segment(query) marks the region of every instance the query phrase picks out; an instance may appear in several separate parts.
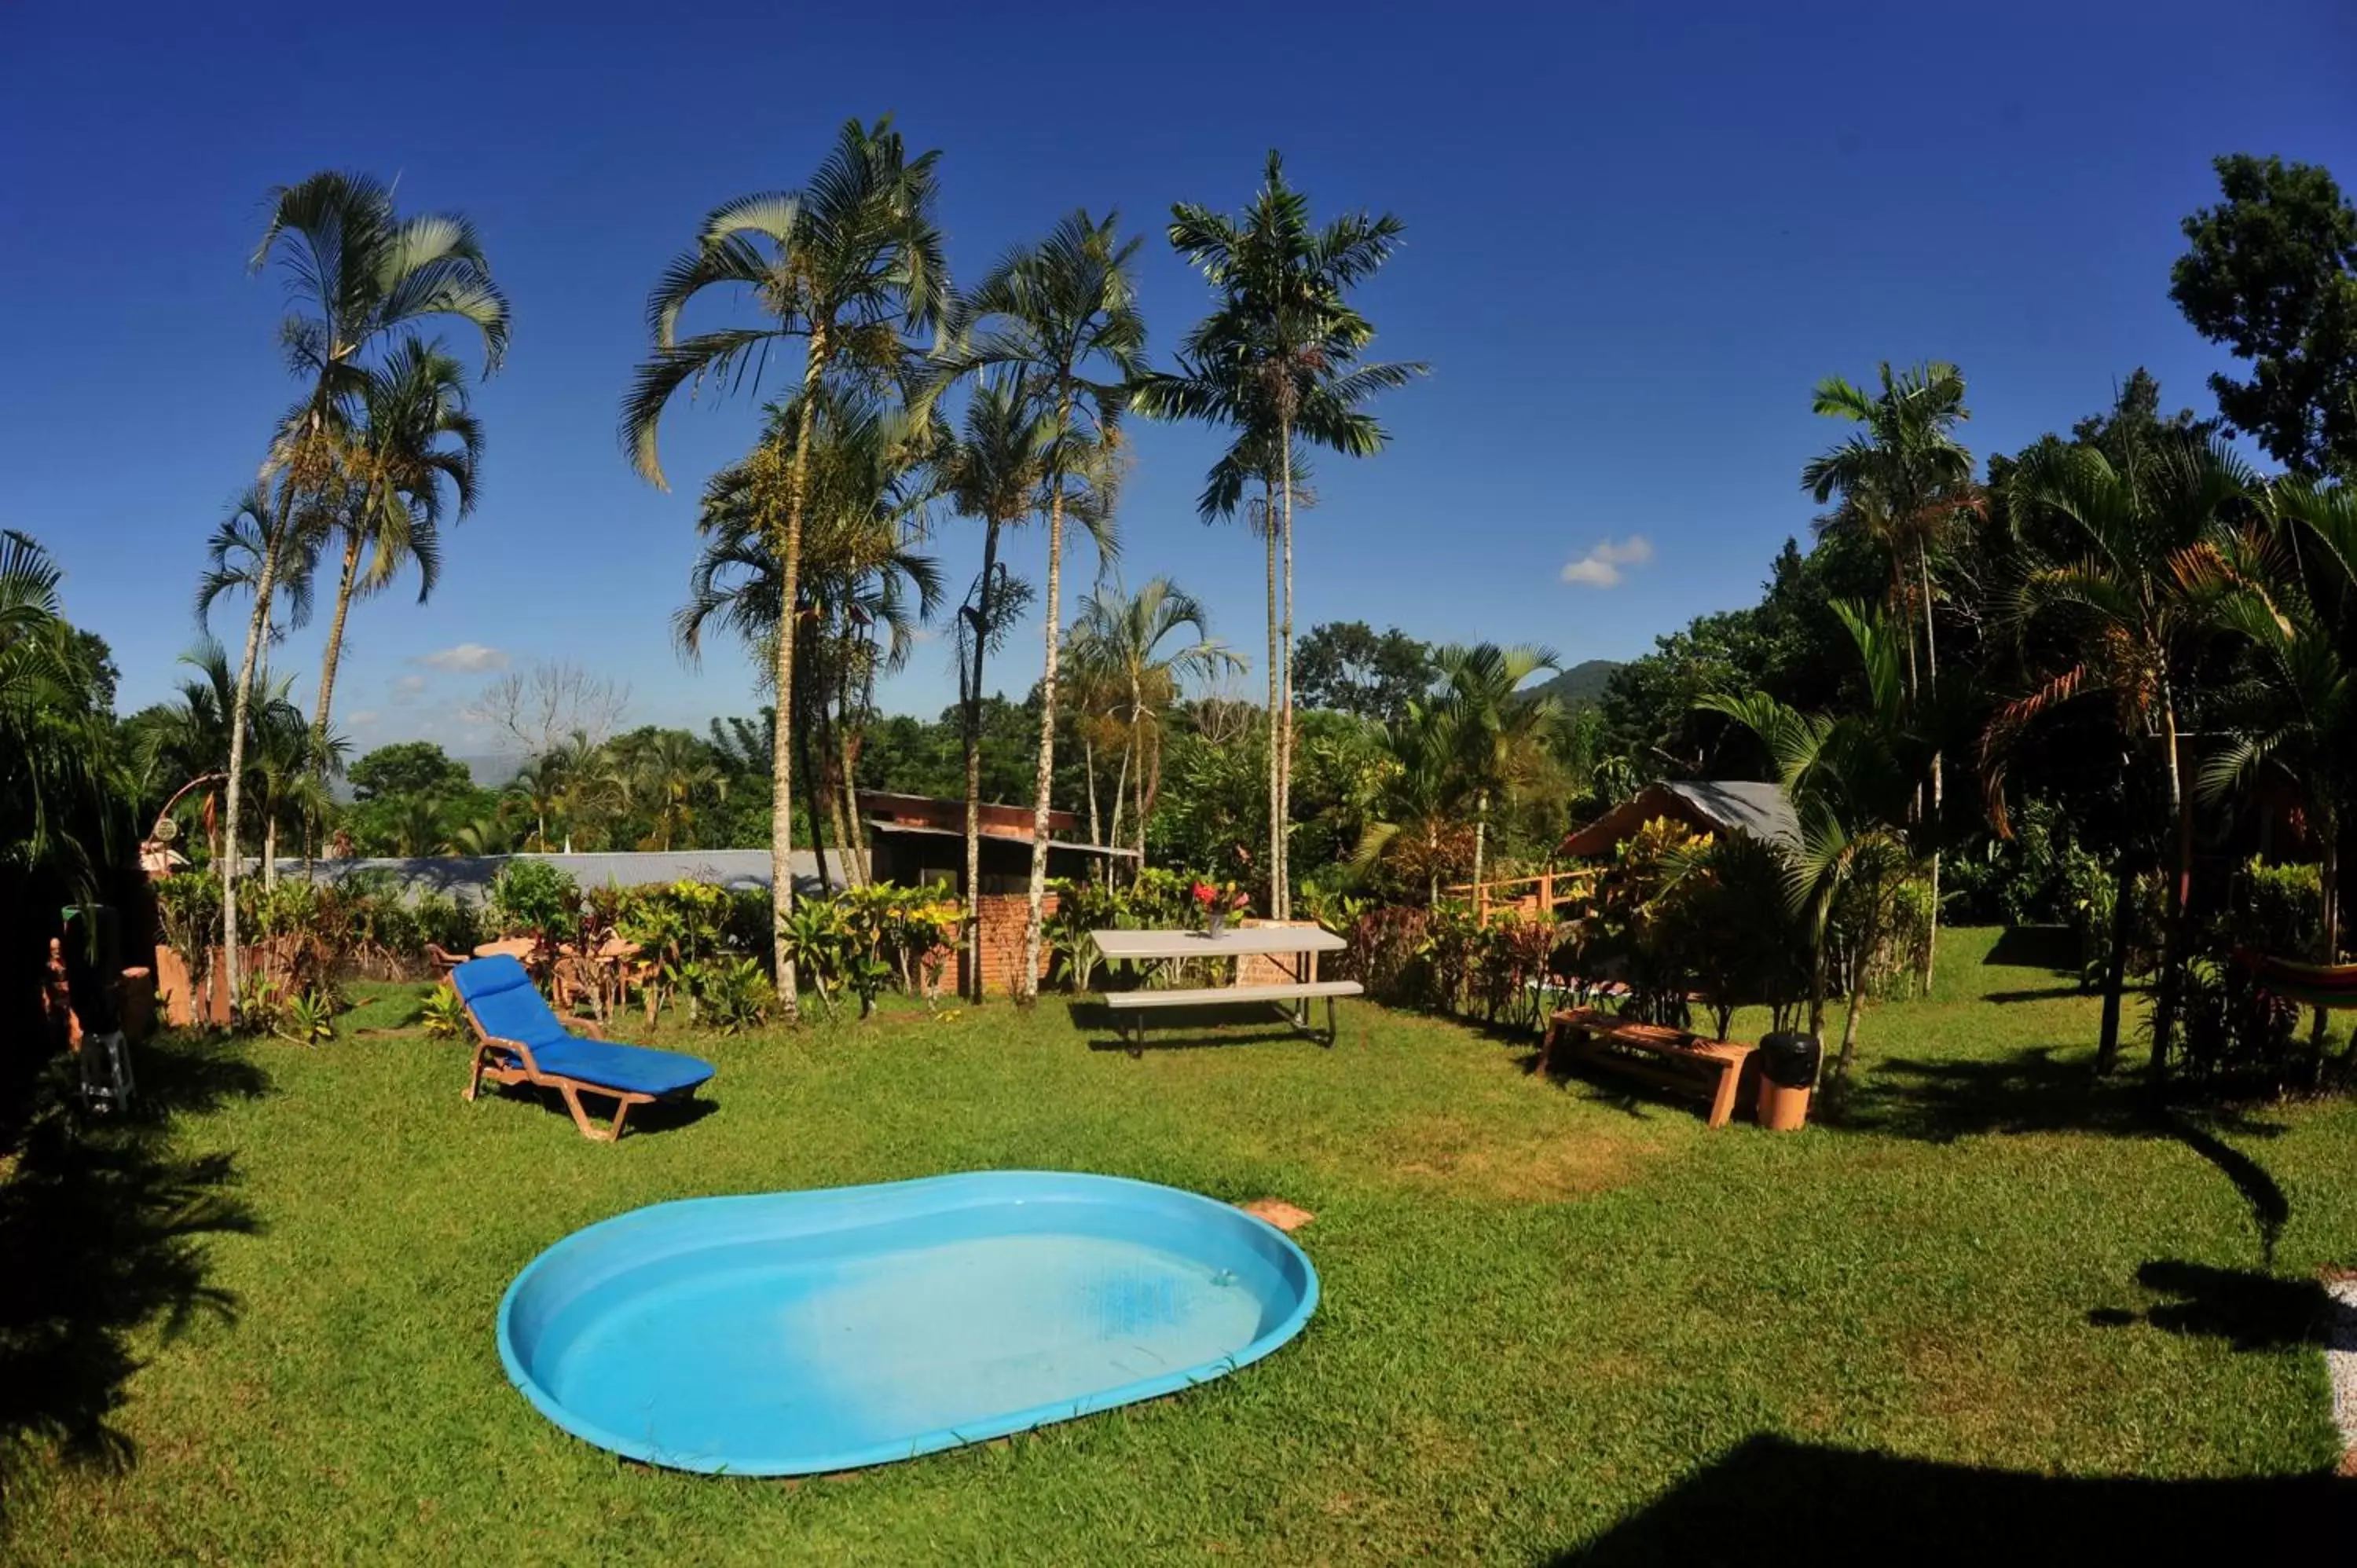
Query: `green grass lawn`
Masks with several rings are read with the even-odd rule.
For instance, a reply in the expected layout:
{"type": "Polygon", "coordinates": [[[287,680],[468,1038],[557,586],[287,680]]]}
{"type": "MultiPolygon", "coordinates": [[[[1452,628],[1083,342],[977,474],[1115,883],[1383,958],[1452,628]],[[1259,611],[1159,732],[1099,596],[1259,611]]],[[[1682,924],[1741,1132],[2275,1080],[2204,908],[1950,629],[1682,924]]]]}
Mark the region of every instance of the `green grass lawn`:
{"type": "MultiPolygon", "coordinates": [[[[2006,1542],[2176,1545],[2346,1499],[2319,1478],[2338,1459],[2319,1343],[2321,1266],[2357,1264],[2357,1107],[2341,1103],[2202,1121],[2147,1115],[2130,1086],[2097,1090],[2086,1075],[2096,1011],[2048,971],[1989,963],[1993,932],[1951,931],[1936,999],[1870,1012],[1850,1122],[1779,1137],[1742,1123],[1709,1133],[1687,1106],[1531,1076],[1528,1046],[1458,1023],[1351,1005],[1338,1049],[1244,1026],[1133,1060],[1060,1000],[721,1039],[662,1031],[720,1064],[707,1116],[595,1146],[561,1113],[519,1099],[461,1103],[462,1053],[413,1029],[417,988],[372,988],[332,1047],[159,1047],[142,1065],[156,1098],[188,1103],[163,1130],[99,1140],[111,1163],[36,1139],[16,1179],[16,1209],[94,1184],[145,1202],[147,1219],[121,1224],[92,1299],[221,1294],[168,1335],[152,1324],[127,1335],[137,1367],[108,1420],[135,1458],[110,1465],[30,1455],[10,1474],[4,1551],[27,1563],[207,1561],[822,1563],[1547,1561],[1587,1548],[1619,1560],[1744,1558],[1766,1532],[1820,1562],[1903,1547],[1920,1562],[2006,1542]],[[577,1227],[654,1200],[1024,1166],[1120,1173],[1239,1201],[1275,1195],[1317,1213],[1299,1239],[1320,1270],[1324,1299],[1304,1335],[1264,1363],[1180,1397],[855,1476],[791,1482],[697,1478],[624,1464],[544,1423],[504,1380],[491,1337],[500,1293],[533,1255],[577,1227]]],[[[59,1400],[103,1401],[113,1339],[94,1326],[59,1337],[59,1400]]]]}

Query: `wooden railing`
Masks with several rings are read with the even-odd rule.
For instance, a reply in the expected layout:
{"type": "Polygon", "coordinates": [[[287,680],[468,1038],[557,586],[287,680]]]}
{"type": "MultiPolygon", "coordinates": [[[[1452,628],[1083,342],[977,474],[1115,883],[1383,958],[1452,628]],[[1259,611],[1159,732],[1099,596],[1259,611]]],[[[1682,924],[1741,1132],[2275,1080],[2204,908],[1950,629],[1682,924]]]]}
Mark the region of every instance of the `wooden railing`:
{"type": "Polygon", "coordinates": [[[1479,922],[1485,924],[1494,910],[1529,911],[1551,918],[1567,903],[1578,903],[1588,897],[1598,873],[1593,869],[1552,871],[1509,879],[1450,886],[1442,890],[1445,895],[1471,900],[1479,922]]]}

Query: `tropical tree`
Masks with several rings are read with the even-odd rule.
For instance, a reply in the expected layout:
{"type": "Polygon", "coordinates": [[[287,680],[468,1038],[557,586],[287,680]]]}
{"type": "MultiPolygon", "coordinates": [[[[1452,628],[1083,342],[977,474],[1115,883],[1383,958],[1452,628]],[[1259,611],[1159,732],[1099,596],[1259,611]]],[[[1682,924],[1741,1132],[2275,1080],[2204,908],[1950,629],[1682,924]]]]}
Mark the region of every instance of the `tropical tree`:
{"type": "Polygon", "coordinates": [[[1534,674],[1560,670],[1559,657],[1548,649],[1526,646],[1506,648],[1486,643],[1471,647],[1449,646],[1434,654],[1454,748],[1449,769],[1458,797],[1471,796],[1477,811],[1471,877],[1478,886],[1482,875],[1486,836],[1493,796],[1501,795],[1537,761],[1563,722],[1561,703],[1551,695],[1523,696],[1519,690],[1534,674]]]}
{"type": "Polygon", "coordinates": [[[1843,1040],[1834,1076],[1836,1087],[1847,1081],[1874,957],[1891,928],[1898,893],[1921,862],[1902,830],[1921,743],[1909,732],[1900,641],[1910,635],[1867,607],[1839,600],[1832,607],[1854,643],[1865,671],[1866,700],[1862,710],[1832,715],[1803,714],[1764,693],[1706,694],[1698,705],[1735,721],[1756,736],[1799,822],[1799,842],[1784,846],[1787,893],[1792,911],[1803,923],[1812,953],[1808,1030],[1822,1039],[1835,922],[1846,920],[1854,940],[1843,1040]]]}
{"type": "Polygon", "coordinates": [[[314,760],[324,765],[328,757],[327,732],[350,607],[354,600],[387,587],[405,566],[414,564],[418,573],[418,602],[425,603],[437,581],[440,563],[438,531],[447,485],[458,520],[473,510],[482,448],[481,424],[469,411],[465,370],[456,359],[412,336],[398,345],[358,392],[360,423],[350,433],[342,456],[344,501],[332,521],[344,543],[337,590],[323,652],[312,739],[314,760]]]}
{"type": "MultiPolygon", "coordinates": [[[[2190,569],[2206,562],[2242,559],[2251,545],[2229,521],[2250,499],[2255,481],[2245,464],[2221,438],[2166,436],[2117,467],[2101,452],[2086,446],[2054,447],[2030,453],[2013,479],[2014,510],[2036,507],[2065,527],[2084,553],[2072,559],[2031,561],[2001,607],[2002,618],[2024,650],[2025,663],[2040,676],[2030,691],[1999,706],[1983,739],[1984,774],[1993,799],[2001,801],[2006,754],[2029,726],[2050,712],[2085,697],[2104,700],[2126,748],[2149,751],[2177,843],[2175,874],[2169,878],[2166,950],[2153,1021],[2152,1073],[2165,1073],[2173,1025],[2192,850],[2190,796],[2184,787],[2180,714],[2189,673],[2203,639],[2215,629],[2215,571],[2190,569]]],[[[2116,1061],[2126,941],[2115,940],[2107,977],[2098,1068],[2107,1071],[2116,1061]]]]}
{"type": "Polygon", "coordinates": [[[980,856],[981,750],[986,655],[1003,648],[1007,631],[1032,597],[1029,585],[1012,578],[998,557],[1002,532],[1028,516],[1048,478],[1053,431],[1024,376],[1018,371],[987,379],[976,387],[964,411],[958,437],[942,454],[939,471],[942,493],[958,513],[981,522],[984,532],[981,570],[958,610],[954,644],[959,668],[964,783],[966,982],[971,1001],[982,1001],[980,940],[980,856]]]}
{"type": "MultiPolygon", "coordinates": [[[[1906,631],[1904,696],[1912,707],[1939,682],[1932,562],[1959,516],[1977,503],[1972,454],[1955,439],[1954,429],[1970,416],[1964,405],[1965,381],[1953,364],[1934,362],[1895,372],[1887,361],[1878,366],[1879,388],[1871,393],[1838,377],[1824,379],[1815,389],[1813,406],[1817,414],[1853,422],[1858,430],[1804,466],[1801,484],[1821,504],[1840,497],[1841,507],[1825,521],[1830,531],[1854,533],[1870,542],[1887,560],[1890,573],[1889,612],[1906,631]],[[1921,632],[1920,666],[1913,627],[1921,632]]],[[[1918,815],[1938,828],[1943,813],[1943,760],[1936,746],[1928,757],[1928,799],[1918,815]]],[[[1935,933],[1939,870],[1936,830],[1931,861],[1935,933]]]]}
{"type": "MultiPolygon", "coordinates": [[[[239,842],[247,711],[278,575],[317,535],[296,525],[303,506],[317,504],[339,480],[339,459],[379,346],[406,327],[439,316],[474,326],[481,337],[485,375],[498,368],[509,338],[509,311],[469,222],[456,214],[400,218],[388,188],[364,175],[326,171],[270,193],[270,216],[252,262],[255,271],[278,259],[294,307],[279,336],[292,371],[307,384],[303,398],[278,427],[264,470],[279,486],[273,521],[262,539],[251,615],[234,698],[225,816],[231,852],[239,842]]],[[[224,975],[230,995],[239,993],[236,881],[233,868],[223,879],[224,975]]]]}
{"type": "MultiPolygon", "coordinates": [[[[1271,716],[1277,826],[1271,846],[1274,916],[1289,915],[1285,833],[1290,757],[1294,452],[1297,438],[1352,456],[1372,456],[1386,443],[1386,433],[1359,407],[1377,392],[1402,386],[1427,369],[1420,363],[1361,363],[1359,357],[1373,337],[1373,327],[1347,299],[1351,290],[1383,265],[1405,227],[1394,215],[1346,217],[1317,229],[1305,197],[1286,183],[1279,154],[1270,152],[1262,186],[1240,218],[1231,219],[1193,203],[1174,204],[1168,235],[1172,247],[1202,272],[1221,303],[1184,340],[1176,372],[1148,376],[1137,387],[1136,406],[1151,416],[1205,420],[1237,431],[1236,446],[1211,476],[1214,486],[1243,484],[1245,469],[1274,461],[1283,584],[1279,621],[1280,703],[1271,716]]],[[[1232,502],[1203,508],[1207,517],[1233,510],[1232,502]]]]}
{"type": "Polygon", "coordinates": [[[111,834],[121,830],[129,785],[112,737],[112,714],[95,700],[97,683],[88,645],[63,618],[59,591],[62,575],[45,549],[27,533],[0,530],[0,888],[20,908],[33,894],[27,882],[44,875],[80,897],[91,897],[111,834]]]}
{"type": "Polygon", "coordinates": [[[1112,709],[1126,736],[1120,779],[1134,783],[1137,848],[1143,865],[1146,824],[1160,774],[1163,734],[1168,712],[1189,682],[1211,680],[1247,668],[1243,659],[1210,635],[1210,617],[1199,601],[1166,577],[1156,577],[1131,596],[1116,579],[1083,594],[1069,638],[1073,671],[1087,687],[1114,693],[1112,709]]]}
{"type": "MultiPolygon", "coordinates": [[[[2222,552],[2200,551],[2184,563],[2190,586],[2215,588],[2214,614],[2220,626],[2245,641],[2258,659],[2261,676],[2235,705],[2235,737],[2203,766],[2199,788],[2211,800],[2270,775],[2292,785],[2319,850],[2320,908],[2318,961],[2330,965],[2340,956],[2341,844],[2352,803],[2352,757],[2357,757],[2357,670],[2303,586],[2296,561],[2307,560],[2337,597],[2357,587],[2357,492],[2293,478],[2277,482],[2266,496],[2280,550],[2248,549],[2231,561],[2222,552]],[[2265,575],[2248,576],[2238,567],[2261,566],[2265,575]]],[[[2316,1010],[2315,1036],[2320,1046],[2327,1016],[2316,1010]]]]}
{"type": "Polygon", "coordinates": [[[1040,954],[1060,673],[1062,547],[1068,504],[1085,514],[1103,556],[1110,542],[1111,497],[1122,414],[1133,382],[1144,372],[1145,324],[1136,306],[1131,269],[1140,241],[1117,236],[1117,213],[1098,220],[1079,209],[1060,221],[1042,242],[1011,251],[957,305],[941,361],[944,375],[1013,374],[1033,389],[1046,418],[1039,456],[1048,512],[1043,667],[1025,955],[1016,987],[1018,1000],[1035,995],[1040,954]]]}
{"type": "MultiPolygon", "coordinates": [[[[902,332],[929,332],[936,324],[948,289],[942,241],[934,220],[936,152],[908,157],[900,136],[885,119],[869,127],[852,120],[840,128],[834,146],[803,192],[764,192],[728,201],[707,215],[696,242],[669,265],[649,296],[647,314],[653,348],[626,394],[620,418],[621,444],[642,478],[667,489],[656,446],[662,414],[681,387],[731,387],[749,371],[756,381],[770,352],[797,339],[804,349],[801,391],[813,417],[791,422],[791,450],[780,449],[774,431],[747,460],[754,506],[780,563],[780,603],[799,604],[802,539],[820,393],[832,378],[867,382],[900,376],[909,351],[902,332]],[[679,337],[679,320],[691,301],[709,290],[745,289],[764,317],[761,324],[679,337]]],[[[773,955],[781,1005],[794,1015],[795,973],[787,937],[792,900],[791,800],[796,637],[779,637],[772,683],[780,717],[772,761],[773,955]]]]}
{"type": "MultiPolygon", "coordinates": [[[[206,542],[207,567],[199,579],[195,610],[199,628],[210,639],[210,611],[220,599],[233,593],[252,594],[258,587],[272,550],[276,505],[272,486],[259,479],[242,493],[206,542]]],[[[264,648],[280,642],[288,631],[307,626],[313,612],[313,577],[317,553],[315,542],[279,552],[273,584],[278,605],[264,607],[263,630],[264,648]]],[[[325,514],[314,508],[293,525],[316,540],[325,514]]]]}
{"type": "Polygon", "coordinates": [[[1446,704],[1411,699],[1405,717],[1382,727],[1388,765],[1351,860],[1353,875],[1363,877],[1386,865],[1406,882],[1425,884],[1427,908],[1438,905],[1443,876],[1455,875],[1469,861],[1470,846],[1462,825],[1457,773],[1461,748],[1454,728],[1455,716],[1446,704]]]}
{"type": "MultiPolygon", "coordinates": [[[[914,648],[919,627],[941,596],[938,564],[917,548],[924,538],[924,508],[933,493],[926,430],[899,409],[856,395],[837,399],[834,413],[816,422],[796,618],[802,725],[794,738],[814,836],[831,820],[848,867],[855,867],[856,806],[851,784],[855,729],[878,673],[899,669],[914,648]],[[807,743],[813,730],[820,739],[821,767],[812,767],[807,743]]],[[[774,667],[784,572],[759,515],[757,489],[744,464],[725,467],[707,484],[697,523],[705,539],[691,574],[689,599],[674,616],[674,634],[683,659],[699,660],[706,627],[719,623],[753,648],[765,682],[774,667]]],[[[800,397],[770,411],[774,421],[799,419],[800,397]]],[[[751,725],[742,726],[731,744],[752,744],[751,725]]],[[[791,446],[791,436],[765,442],[765,446],[791,446]]]]}

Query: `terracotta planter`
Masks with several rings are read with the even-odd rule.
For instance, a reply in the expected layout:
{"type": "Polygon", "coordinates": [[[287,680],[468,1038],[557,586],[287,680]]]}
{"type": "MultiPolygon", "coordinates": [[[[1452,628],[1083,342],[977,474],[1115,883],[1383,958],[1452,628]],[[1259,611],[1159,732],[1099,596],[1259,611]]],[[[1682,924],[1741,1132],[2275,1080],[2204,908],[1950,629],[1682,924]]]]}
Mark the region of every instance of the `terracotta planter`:
{"type": "Polygon", "coordinates": [[[118,1005],[121,1028],[126,1041],[135,1045],[145,1042],[153,1035],[156,1015],[156,986],[154,972],[144,966],[123,970],[118,984],[118,1005]]]}
{"type": "Polygon", "coordinates": [[[1756,1108],[1760,1125],[1773,1131],[1787,1132],[1799,1130],[1806,1124],[1813,1091],[1806,1086],[1788,1086],[1762,1077],[1756,1108]]]}

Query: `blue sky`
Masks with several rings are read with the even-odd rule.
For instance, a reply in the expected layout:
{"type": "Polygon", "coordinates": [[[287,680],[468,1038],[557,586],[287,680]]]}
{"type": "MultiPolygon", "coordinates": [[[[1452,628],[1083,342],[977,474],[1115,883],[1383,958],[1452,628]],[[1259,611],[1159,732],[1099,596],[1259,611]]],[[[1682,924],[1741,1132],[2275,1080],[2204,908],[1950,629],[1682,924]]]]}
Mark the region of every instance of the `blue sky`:
{"type": "MultiPolygon", "coordinates": [[[[893,112],[915,145],[939,147],[952,267],[968,276],[1074,206],[1115,207],[1145,236],[1140,289],[1159,358],[1203,310],[1205,293],[1160,238],[1172,199],[1240,207],[1272,145],[1323,214],[1368,206],[1405,219],[1407,244],[1363,297],[1383,357],[1430,360],[1433,376],[1383,405],[1394,444],[1375,460],[1319,465],[1320,508],[1300,522],[1299,623],[1357,618],[1436,639],[1544,640],[1569,660],[1631,656],[1695,613],[1748,603],[1782,537],[1808,527],[1798,467],[1839,432],[1807,410],[1817,377],[1868,377],[1877,360],[1954,359],[1968,375],[1975,450],[2010,450],[2106,403],[2115,380],[2146,364],[2171,403],[2210,407],[2203,375],[2223,362],[2167,301],[2179,217],[2212,198],[2212,156],[2243,149],[2324,163],[2357,188],[2357,12],[2342,1],[1861,9],[1856,5],[1259,6],[1217,18],[1194,6],[1014,16],[993,6],[481,6],[449,15],[440,35],[365,7],[91,6],[16,0],[0,27],[0,522],[44,539],[68,570],[69,613],[115,645],[128,708],[166,694],[195,631],[189,604],[204,542],[295,390],[274,349],[280,286],[245,270],[268,188],[332,166],[396,177],[405,209],[460,209],[476,220],[516,314],[510,364],[477,395],[490,437],[481,509],[447,541],[445,585],[427,607],[397,593],[356,609],[337,711],[359,747],[421,735],[482,750],[461,714],[496,664],[570,659],[630,684],[634,720],[693,724],[752,704],[748,668],[731,651],[683,670],[667,638],[690,562],[695,487],[750,438],[752,402],[676,409],[664,435],[670,495],[635,478],[612,436],[618,398],[643,344],[645,289],[718,200],[802,179],[844,117],[893,112]]],[[[1211,603],[1220,633],[1258,656],[1261,559],[1247,535],[1199,524],[1190,503],[1217,439],[1203,431],[1142,427],[1122,515],[1127,577],[1168,573],[1211,603]]],[[[931,714],[954,691],[946,643],[934,641],[884,693],[887,705],[931,714]]],[[[934,547],[961,583],[979,554],[972,526],[948,521],[934,547]]],[[[279,654],[308,703],[317,627],[279,654]]],[[[1001,666],[1011,691],[1037,673],[1037,625],[1001,666]]]]}

